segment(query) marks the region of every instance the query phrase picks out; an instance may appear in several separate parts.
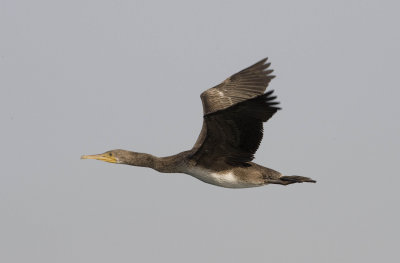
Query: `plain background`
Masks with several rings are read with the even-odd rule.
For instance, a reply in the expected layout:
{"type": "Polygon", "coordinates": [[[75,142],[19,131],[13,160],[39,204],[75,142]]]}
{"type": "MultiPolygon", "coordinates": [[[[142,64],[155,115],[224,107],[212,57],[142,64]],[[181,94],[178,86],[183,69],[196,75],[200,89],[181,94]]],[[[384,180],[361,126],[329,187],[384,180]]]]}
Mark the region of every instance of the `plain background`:
{"type": "Polygon", "coordinates": [[[400,21],[398,1],[171,1],[49,1],[28,1],[0,0],[0,108],[1,127],[0,224],[0,262],[333,262],[399,262],[398,248],[400,241],[399,182],[400,114],[399,99],[400,21]],[[251,189],[233,190],[211,186],[183,174],[161,174],[149,169],[79,159],[82,154],[96,154],[112,149],[121,148],[163,156],[190,149],[200,131],[202,120],[200,93],[268,55],[277,76],[269,86],[275,90],[283,109],[265,125],[265,136],[255,161],[289,175],[298,174],[316,179],[318,184],[297,184],[286,187],[274,185],[251,189]]]}

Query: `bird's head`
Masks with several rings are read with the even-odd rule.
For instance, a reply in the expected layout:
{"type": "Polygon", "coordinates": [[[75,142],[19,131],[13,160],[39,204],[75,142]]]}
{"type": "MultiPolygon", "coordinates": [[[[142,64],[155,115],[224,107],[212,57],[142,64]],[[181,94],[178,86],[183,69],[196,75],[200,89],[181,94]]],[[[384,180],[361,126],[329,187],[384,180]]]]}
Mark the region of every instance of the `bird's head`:
{"type": "Polygon", "coordinates": [[[115,163],[122,164],[126,162],[127,157],[129,154],[129,152],[124,150],[120,150],[119,149],[115,150],[111,150],[101,154],[91,155],[85,155],[81,156],[81,159],[92,159],[99,160],[111,163],[115,163]]]}

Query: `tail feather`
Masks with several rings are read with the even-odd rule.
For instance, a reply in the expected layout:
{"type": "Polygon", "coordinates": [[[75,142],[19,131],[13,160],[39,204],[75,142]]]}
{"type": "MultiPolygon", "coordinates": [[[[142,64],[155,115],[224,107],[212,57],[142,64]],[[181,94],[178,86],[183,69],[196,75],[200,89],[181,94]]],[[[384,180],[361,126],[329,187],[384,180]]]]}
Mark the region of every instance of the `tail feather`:
{"type": "Polygon", "coordinates": [[[295,183],[301,183],[305,182],[316,183],[316,181],[310,178],[301,176],[296,176],[296,175],[294,176],[281,176],[279,179],[283,181],[288,184],[295,183]]]}

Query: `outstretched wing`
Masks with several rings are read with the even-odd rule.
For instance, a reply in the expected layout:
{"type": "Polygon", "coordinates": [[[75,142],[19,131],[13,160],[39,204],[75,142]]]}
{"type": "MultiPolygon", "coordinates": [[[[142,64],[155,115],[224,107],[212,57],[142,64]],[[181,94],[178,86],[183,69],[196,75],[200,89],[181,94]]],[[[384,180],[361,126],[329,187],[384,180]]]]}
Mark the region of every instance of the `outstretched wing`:
{"type": "Polygon", "coordinates": [[[274,70],[268,69],[271,63],[267,63],[267,57],[253,65],[235,74],[228,78],[220,84],[203,92],[201,95],[201,99],[203,104],[203,111],[204,115],[221,110],[225,109],[240,102],[253,98],[264,93],[269,83],[275,76],[271,75],[274,70]]]}
{"type": "Polygon", "coordinates": [[[192,149],[193,153],[192,157],[198,164],[209,167],[214,163],[221,161],[233,165],[245,165],[253,159],[262,139],[263,133],[263,122],[266,122],[279,109],[276,105],[279,103],[274,101],[276,97],[272,96],[273,90],[263,94],[270,80],[275,76],[270,75],[273,70],[268,70],[269,64],[265,63],[267,59],[265,59],[235,74],[219,85],[206,91],[201,94],[204,112],[203,127],[199,137],[196,143],[192,149]]]}

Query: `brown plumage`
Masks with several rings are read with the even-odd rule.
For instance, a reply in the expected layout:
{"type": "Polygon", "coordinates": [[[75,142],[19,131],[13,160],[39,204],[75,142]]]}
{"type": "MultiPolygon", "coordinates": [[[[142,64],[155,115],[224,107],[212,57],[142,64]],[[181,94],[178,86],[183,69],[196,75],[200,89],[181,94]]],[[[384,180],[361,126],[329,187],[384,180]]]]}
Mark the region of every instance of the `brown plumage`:
{"type": "Polygon", "coordinates": [[[103,154],[82,156],[83,159],[95,159],[109,162],[148,167],[152,168],[160,172],[171,173],[186,173],[208,183],[224,187],[239,188],[259,186],[269,184],[278,184],[285,185],[304,182],[316,182],[310,178],[299,176],[284,176],[280,173],[269,168],[261,166],[252,162],[255,153],[259,147],[263,136],[263,122],[267,121],[280,109],[272,90],[265,93],[268,84],[274,77],[266,58],[253,65],[233,75],[218,85],[205,91],[201,95],[204,113],[202,130],[194,146],[191,150],[167,157],[156,157],[149,154],[120,150],[112,150],[103,154]]]}

